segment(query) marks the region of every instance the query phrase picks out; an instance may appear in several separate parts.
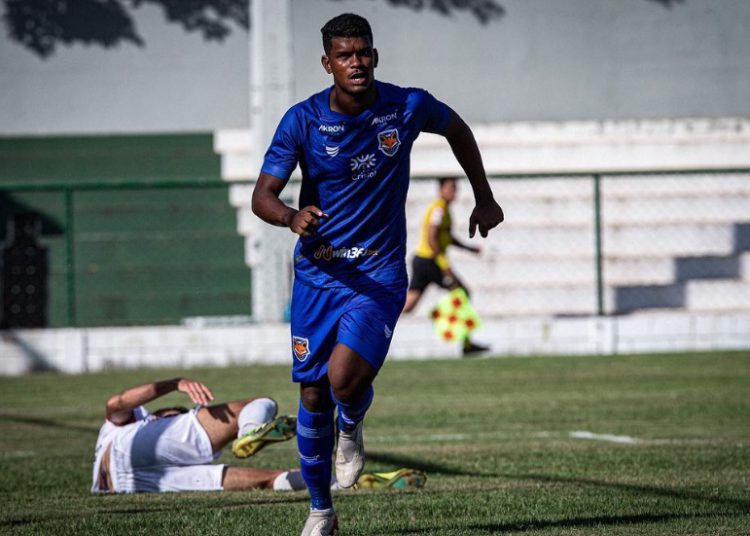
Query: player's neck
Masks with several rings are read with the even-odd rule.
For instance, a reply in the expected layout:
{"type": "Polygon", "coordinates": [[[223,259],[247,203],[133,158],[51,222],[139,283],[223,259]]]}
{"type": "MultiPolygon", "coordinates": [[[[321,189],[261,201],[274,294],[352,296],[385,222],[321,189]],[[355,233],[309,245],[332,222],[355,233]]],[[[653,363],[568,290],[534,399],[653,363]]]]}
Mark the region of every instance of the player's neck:
{"type": "Polygon", "coordinates": [[[329,106],[332,111],[343,114],[355,116],[358,115],[375,103],[377,99],[377,89],[375,83],[365,92],[358,95],[354,95],[346,92],[334,85],[329,97],[329,106]]]}

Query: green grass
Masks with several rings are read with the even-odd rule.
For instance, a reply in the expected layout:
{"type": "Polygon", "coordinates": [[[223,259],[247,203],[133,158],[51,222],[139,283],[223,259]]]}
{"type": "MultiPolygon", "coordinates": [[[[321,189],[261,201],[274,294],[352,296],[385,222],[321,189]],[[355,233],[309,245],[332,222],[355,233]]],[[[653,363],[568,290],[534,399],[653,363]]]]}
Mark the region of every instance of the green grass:
{"type": "MultiPolygon", "coordinates": [[[[750,527],[750,352],[736,353],[606,357],[527,358],[388,363],[376,383],[376,400],[366,422],[367,470],[384,470],[405,466],[425,469],[429,478],[424,490],[413,492],[339,492],[335,499],[343,535],[583,534],[587,535],[748,534],[750,527]],[[633,436],[640,441],[630,444],[571,438],[570,431],[633,436]]],[[[175,371],[138,371],[70,377],[46,374],[0,381],[0,532],[24,534],[298,534],[307,513],[304,493],[242,492],[93,497],[89,492],[93,446],[106,397],[128,385],[179,374],[175,371]]],[[[286,367],[255,366],[189,371],[188,376],[205,381],[224,400],[255,394],[273,394],[284,412],[295,412],[295,390],[286,367]]],[[[252,463],[266,468],[297,465],[294,441],[265,449],[252,463]]]]}

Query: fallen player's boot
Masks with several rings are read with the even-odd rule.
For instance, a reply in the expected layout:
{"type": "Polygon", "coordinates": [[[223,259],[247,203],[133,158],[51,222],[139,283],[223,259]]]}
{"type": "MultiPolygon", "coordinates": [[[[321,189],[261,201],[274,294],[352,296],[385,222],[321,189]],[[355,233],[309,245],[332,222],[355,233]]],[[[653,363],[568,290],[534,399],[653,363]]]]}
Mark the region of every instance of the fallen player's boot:
{"type": "Polygon", "coordinates": [[[361,420],[351,432],[346,432],[339,430],[335,462],[336,471],[336,475],[339,485],[343,488],[350,488],[356,483],[362,472],[365,462],[365,453],[363,441],[363,422],[361,420]]]}
{"type": "Polygon", "coordinates": [[[332,508],[327,510],[311,510],[308,518],[302,530],[301,536],[321,536],[334,535],[338,527],[338,523],[337,516],[332,508]]]}
{"type": "Polygon", "coordinates": [[[274,419],[255,428],[238,438],[233,442],[232,449],[233,454],[238,458],[246,458],[254,455],[268,444],[273,443],[286,441],[294,437],[296,432],[296,417],[292,416],[282,416],[274,419]]]}
{"type": "Polygon", "coordinates": [[[387,472],[366,474],[362,474],[355,485],[355,489],[381,489],[385,488],[398,489],[421,488],[425,485],[427,477],[425,473],[414,469],[403,468],[392,472],[387,472]]]}

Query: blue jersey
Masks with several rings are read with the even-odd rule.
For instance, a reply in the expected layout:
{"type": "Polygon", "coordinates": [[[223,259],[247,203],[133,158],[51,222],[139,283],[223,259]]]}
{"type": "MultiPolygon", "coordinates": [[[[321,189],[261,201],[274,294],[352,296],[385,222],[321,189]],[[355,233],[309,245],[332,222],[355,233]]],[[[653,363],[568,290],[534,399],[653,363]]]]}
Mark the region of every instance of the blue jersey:
{"type": "Polygon", "coordinates": [[[299,163],[303,177],[299,206],[315,205],[331,217],[322,220],[317,232],[309,237],[300,237],[295,248],[294,257],[295,277],[309,285],[319,287],[347,287],[361,289],[376,285],[406,285],[406,229],[405,206],[410,170],[410,151],[420,132],[445,133],[452,116],[450,108],[422,89],[404,88],[377,81],[377,100],[371,107],[355,117],[331,111],[329,104],[331,87],[290,108],[281,121],[265,157],[262,172],[286,181],[299,163]]]}

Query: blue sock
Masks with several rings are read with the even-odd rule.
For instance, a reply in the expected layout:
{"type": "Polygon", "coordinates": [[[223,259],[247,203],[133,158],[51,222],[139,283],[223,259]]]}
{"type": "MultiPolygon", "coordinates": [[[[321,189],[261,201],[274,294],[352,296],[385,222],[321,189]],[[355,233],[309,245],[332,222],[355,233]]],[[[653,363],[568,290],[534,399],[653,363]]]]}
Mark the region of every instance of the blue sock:
{"type": "Polygon", "coordinates": [[[332,458],[334,443],[333,409],[318,413],[307,410],[300,400],[298,413],[297,428],[297,441],[300,458],[301,473],[309,491],[311,499],[311,509],[322,510],[332,508],[331,490],[332,458]]]}
{"type": "Polygon", "coordinates": [[[354,403],[344,403],[338,400],[333,393],[333,389],[331,389],[331,394],[334,401],[338,408],[338,426],[339,430],[346,432],[353,430],[356,425],[362,421],[373,400],[374,394],[374,390],[371,385],[364,396],[358,401],[354,403]]]}

